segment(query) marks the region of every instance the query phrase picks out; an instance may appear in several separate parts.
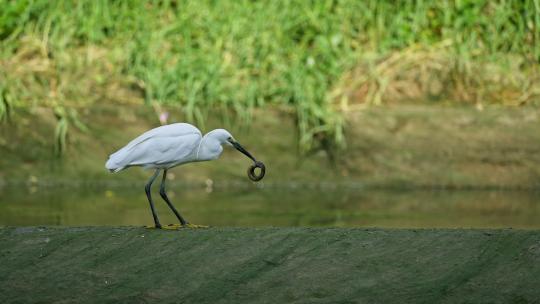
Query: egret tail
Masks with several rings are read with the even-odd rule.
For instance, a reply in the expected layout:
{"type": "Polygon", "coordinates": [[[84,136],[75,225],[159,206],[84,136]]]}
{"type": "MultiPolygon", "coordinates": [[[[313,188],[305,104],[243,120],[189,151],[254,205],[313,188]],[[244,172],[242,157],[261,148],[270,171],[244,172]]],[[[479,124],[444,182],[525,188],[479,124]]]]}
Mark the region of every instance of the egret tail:
{"type": "Polygon", "coordinates": [[[125,166],[118,165],[114,160],[113,158],[109,158],[105,165],[105,168],[111,172],[115,173],[120,171],[126,168],[125,167],[125,166]]]}

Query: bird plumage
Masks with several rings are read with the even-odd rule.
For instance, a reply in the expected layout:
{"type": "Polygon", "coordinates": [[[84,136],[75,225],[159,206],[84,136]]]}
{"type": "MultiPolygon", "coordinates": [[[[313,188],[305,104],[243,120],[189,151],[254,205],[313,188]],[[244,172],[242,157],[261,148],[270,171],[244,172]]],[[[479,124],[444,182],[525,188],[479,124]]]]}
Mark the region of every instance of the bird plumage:
{"type": "MultiPolygon", "coordinates": [[[[115,153],[111,154],[105,165],[110,172],[117,172],[132,166],[139,166],[156,169],[154,173],[146,185],[145,190],[151,209],[156,229],[161,227],[151,195],[151,185],[162,170],[163,176],[160,188],[160,195],[178,218],[181,225],[185,227],[188,223],[180,214],[172,204],[166,194],[165,185],[168,169],[186,163],[213,160],[219,158],[223,150],[222,145],[232,146],[252,160],[256,166],[263,169],[261,178],[251,180],[258,181],[264,176],[264,165],[258,161],[234,139],[228,131],[223,129],[216,129],[209,132],[203,137],[201,132],[195,127],[186,123],[177,123],[154,128],[137,137],[115,153]]],[[[250,178],[254,174],[251,172],[250,178]]]]}
{"type": "Polygon", "coordinates": [[[131,141],[127,145],[111,155],[106,163],[105,167],[112,172],[117,172],[131,166],[142,166],[148,168],[169,168],[186,162],[195,161],[198,147],[202,138],[201,132],[195,126],[185,123],[177,123],[163,126],[149,130],[131,141]]]}

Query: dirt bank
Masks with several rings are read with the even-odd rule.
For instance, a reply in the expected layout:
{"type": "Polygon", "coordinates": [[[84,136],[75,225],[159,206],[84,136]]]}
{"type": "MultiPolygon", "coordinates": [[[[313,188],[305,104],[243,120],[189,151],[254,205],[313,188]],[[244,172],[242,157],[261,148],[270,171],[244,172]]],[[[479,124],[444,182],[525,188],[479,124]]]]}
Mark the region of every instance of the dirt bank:
{"type": "Polygon", "coordinates": [[[86,228],[0,228],[0,293],[3,303],[212,303],[495,303],[539,303],[540,297],[540,231],[506,230],[416,230],[273,228],[257,229],[224,228],[172,231],[162,231],[125,227],[86,228]]]}
{"type": "MultiPolygon", "coordinates": [[[[336,163],[332,165],[323,149],[299,157],[293,116],[277,109],[255,110],[250,127],[238,128],[211,115],[203,131],[218,127],[228,127],[238,140],[267,165],[267,174],[263,182],[269,184],[287,184],[293,182],[354,182],[368,187],[427,188],[540,188],[540,109],[532,107],[515,108],[499,107],[488,107],[482,110],[471,107],[454,107],[415,105],[402,105],[353,110],[345,114],[347,147],[336,154],[336,163]]],[[[20,181],[32,184],[62,182],[144,182],[151,173],[134,168],[119,174],[110,174],[104,168],[105,161],[110,154],[144,131],[159,125],[156,115],[149,106],[97,106],[81,113],[81,120],[88,125],[88,132],[81,132],[71,126],[67,139],[68,145],[64,158],[54,158],[53,153],[55,119],[52,113],[44,111],[38,119],[19,109],[16,123],[3,125],[0,129],[0,182],[20,181]]],[[[245,170],[250,164],[248,158],[228,148],[219,161],[186,165],[172,170],[170,177],[176,177],[171,183],[180,182],[204,185],[210,179],[216,182],[248,183],[245,170]]],[[[169,122],[185,121],[184,115],[177,109],[171,109],[169,122]]]]}

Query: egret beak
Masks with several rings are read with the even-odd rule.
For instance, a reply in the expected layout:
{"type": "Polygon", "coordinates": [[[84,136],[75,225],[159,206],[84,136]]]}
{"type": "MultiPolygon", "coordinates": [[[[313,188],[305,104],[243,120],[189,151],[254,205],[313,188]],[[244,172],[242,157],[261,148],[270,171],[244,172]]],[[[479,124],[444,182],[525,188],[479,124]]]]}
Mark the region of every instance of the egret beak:
{"type": "Polygon", "coordinates": [[[236,149],[251,159],[255,162],[257,162],[257,160],[246,150],[241,146],[238,142],[231,138],[231,139],[228,140],[236,149]]]}

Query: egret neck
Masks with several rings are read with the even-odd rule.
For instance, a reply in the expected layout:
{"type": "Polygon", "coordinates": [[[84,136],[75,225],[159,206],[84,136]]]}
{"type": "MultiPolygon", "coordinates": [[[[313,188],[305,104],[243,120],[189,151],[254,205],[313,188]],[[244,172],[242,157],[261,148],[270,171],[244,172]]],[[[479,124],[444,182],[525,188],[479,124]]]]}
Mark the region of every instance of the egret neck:
{"type": "Polygon", "coordinates": [[[208,161],[217,159],[222,154],[223,149],[220,142],[214,138],[208,136],[204,136],[201,140],[197,151],[196,160],[199,161],[208,161]]]}

